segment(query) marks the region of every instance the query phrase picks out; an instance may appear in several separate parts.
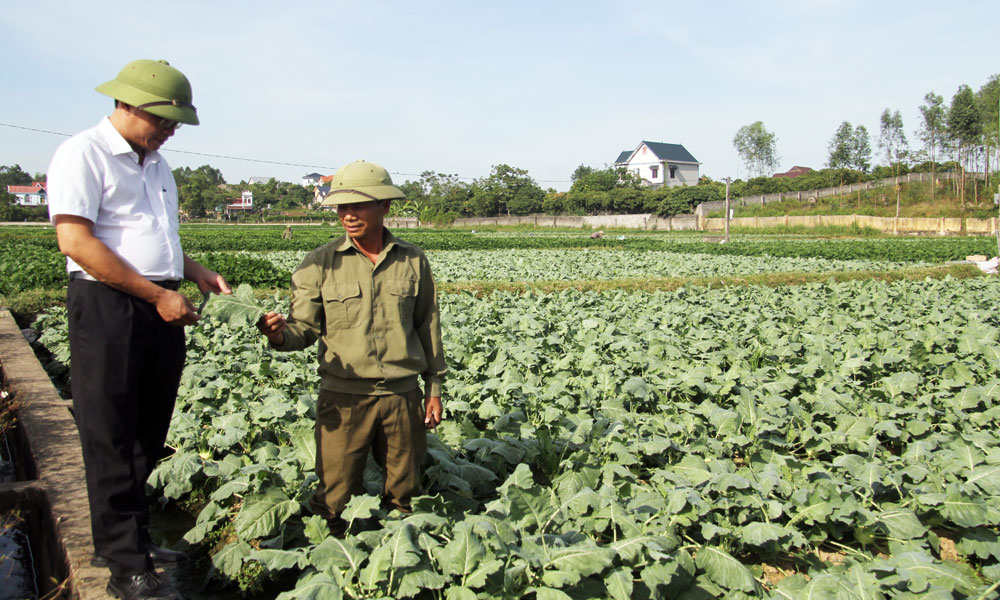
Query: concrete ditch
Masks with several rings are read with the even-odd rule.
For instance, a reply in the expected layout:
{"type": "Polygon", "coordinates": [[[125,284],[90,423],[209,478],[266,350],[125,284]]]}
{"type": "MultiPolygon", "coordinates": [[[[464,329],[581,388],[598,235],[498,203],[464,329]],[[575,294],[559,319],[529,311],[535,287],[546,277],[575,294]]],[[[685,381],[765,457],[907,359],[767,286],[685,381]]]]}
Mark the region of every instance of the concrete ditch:
{"type": "Polygon", "coordinates": [[[13,430],[11,445],[21,481],[0,484],[0,511],[18,510],[26,521],[40,591],[43,595],[64,586],[67,592],[55,597],[85,600],[110,598],[105,590],[109,571],[90,566],[93,549],[81,450],[74,420],[69,410],[70,402],[61,398],[7,309],[0,308],[0,366],[7,389],[19,403],[16,426],[13,430]]]}

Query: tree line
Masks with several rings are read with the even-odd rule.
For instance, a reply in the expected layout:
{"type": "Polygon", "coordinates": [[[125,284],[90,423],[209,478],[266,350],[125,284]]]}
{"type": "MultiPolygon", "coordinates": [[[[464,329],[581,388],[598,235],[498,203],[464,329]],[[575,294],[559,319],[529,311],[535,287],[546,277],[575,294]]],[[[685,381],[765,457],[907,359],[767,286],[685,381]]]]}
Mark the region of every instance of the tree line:
{"type": "MultiPolygon", "coordinates": [[[[879,119],[879,129],[876,145],[881,166],[871,167],[874,159],[870,134],[864,125],[843,121],[834,132],[828,144],[827,169],[858,173],[853,178],[863,180],[871,170],[876,177],[895,176],[914,170],[936,172],[939,164],[945,162],[959,169],[962,175],[956,182],[956,194],[965,199],[965,171],[984,172],[989,183],[991,169],[996,170],[1000,140],[1000,74],[993,76],[975,92],[966,84],[961,84],[947,105],[943,96],[933,91],[926,93],[919,108],[921,118],[915,135],[920,145],[910,146],[899,109],[885,108],[879,119]]],[[[766,176],[774,172],[778,164],[777,137],[758,121],[738,129],[733,141],[734,147],[751,176],[766,176]]],[[[977,179],[973,178],[973,198],[978,198],[977,179]]]]}
{"type": "MultiPolygon", "coordinates": [[[[910,145],[899,109],[885,108],[880,117],[876,146],[878,154],[874,155],[870,133],[864,125],[841,122],[829,141],[826,168],[793,178],[770,178],[778,165],[777,138],[760,120],[740,128],[732,141],[750,177],[732,182],[730,194],[734,197],[790,191],[803,191],[901,175],[910,172],[935,172],[941,168],[957,169],[963,174],[955,182],[955,192],[963,201],[967,197],[965,171],[986,172],[987,182],[999,159],[998,105],[1000,101],[1000,75],[994,75],[975,93],[969,85],[961,85],[946,105],[942,95],[928,91],[919,107],[921,118],[916,135],[919,145],[910,145]]],[[[392,216],[414,216],[429,222],[449,222],[461,217],[519,216],[539,213],[563,215],[654,213],[661,216],[689,213],[700,203],[725,199],[725,184],[703,176],[696,186],[651,188],[644,185],[640,178],[612,165],[600,169],[580,164],[572,174],[569,192],[542,189],[525,169],[499,163],[487,177],[472,179],[426,170],[416,179],[399,184],[407,199],[392,204],[392,216]]],[[[315,211],[313,189],[273,179],[265,183],[227,185],[220,170],[204,164],[196,169],[185,167],[174,169],[181,209],[190,218],[201,218],[224,211],[225,205],[237,201],[243,189],[253,191],[255,219],[263,212],[279,217],[282,213],[315,211]]],[[[44,173],[31,176],[17,165],[0,167],[0,220],[46,219],[44,207],[18,207],[6,185],[30,185],[32,181],[45,181],[44,173]]],[[[979,197],[978,179],[972,178],[972,198],[979,197]]]]}
{"type": "Polygon", "coordinates": [[[293,210],[308,209],[314,198],[313,190],[299,184],[280,181],[273,178],[264,183],[250,183],[243,181],[233,185],[227,184],[221,171],[208,165],[203,165],[195,169],[185,167],[173,169],[173,173],[178,189],[180,208],[190,218],[201,218],[211,214],[224,212],[225,206],[238,201],[243,191],[248,190],[252,192],[255,212],[280,212],[293,210]]]}

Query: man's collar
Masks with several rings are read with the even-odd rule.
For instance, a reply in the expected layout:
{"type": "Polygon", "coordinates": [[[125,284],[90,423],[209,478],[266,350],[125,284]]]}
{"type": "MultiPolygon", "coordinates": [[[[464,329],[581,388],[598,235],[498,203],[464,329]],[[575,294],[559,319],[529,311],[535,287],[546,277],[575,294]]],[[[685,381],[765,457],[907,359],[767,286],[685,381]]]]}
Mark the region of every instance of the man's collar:
{"type": "MultiPolygon", "coordinates": [[[[383,252],[387,251],[392,247],[400,243],[400,240],[391,233],[388,228],[383,227],[383,252]]],[[[336,242],[335,251],[340,252],[344,252],[352,249],[357,250],[357,248],[349,236],[345,234],[336,242]]]]}
{"type": "MultiPolygon", "coordinates": [[[[104,117],[100,122],[97,127],[98,134],[108,145],[113,155],[132,154],[139,156],[129,143],[118,131],[112,123],[109,117],[104,117]]],[[[154,163],[160,161],[160,154],[156,151],[147,151],[145,154],[144,162],[154,163]]]]}

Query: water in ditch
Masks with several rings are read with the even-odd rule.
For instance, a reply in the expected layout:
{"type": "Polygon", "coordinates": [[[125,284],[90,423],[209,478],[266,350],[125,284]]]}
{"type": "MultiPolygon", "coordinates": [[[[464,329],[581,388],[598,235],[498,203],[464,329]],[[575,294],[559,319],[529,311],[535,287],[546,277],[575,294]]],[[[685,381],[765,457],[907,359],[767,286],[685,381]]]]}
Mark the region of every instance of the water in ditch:
{"type": "Polygon", "coordinates": [[[0,580],[3,584],[0,588],[0,600],[33,600],[38,598],[38,592],[35,584],[30,551],[30,545],[26,531],[20,524],[15,524],[14,518],[9,515],[1,515],[0,519],[4,519],[5,523],[0,523],[0,580]]]}
{"type": "MultiPolygon", "coordinates": [[[[17,511],[0,511],[0,580],[3,584],[0,588],[0,600],[33,600],[39,598],[35,580],[30,542],[25,527],[17,511]]],[[[10,483],[15,481],[15,473],[13,464],[8,458],[6,436],[0,434],[0,483],[10,483]]]]}

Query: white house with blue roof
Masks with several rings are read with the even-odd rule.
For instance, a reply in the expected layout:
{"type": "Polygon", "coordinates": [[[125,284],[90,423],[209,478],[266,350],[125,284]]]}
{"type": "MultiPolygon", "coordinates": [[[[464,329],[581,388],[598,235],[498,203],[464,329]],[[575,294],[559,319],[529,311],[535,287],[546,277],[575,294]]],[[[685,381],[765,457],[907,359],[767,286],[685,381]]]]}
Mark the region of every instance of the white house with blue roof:
{"type": "Polygon", "coordinates": [[[614,167],[626,168],[629,172],[639,176],[650,187],[697,185],[700,174],[700,164],[686,148],[679,144],[643,141],[633,150],[622,151],[614,163],[614,167]]]}

